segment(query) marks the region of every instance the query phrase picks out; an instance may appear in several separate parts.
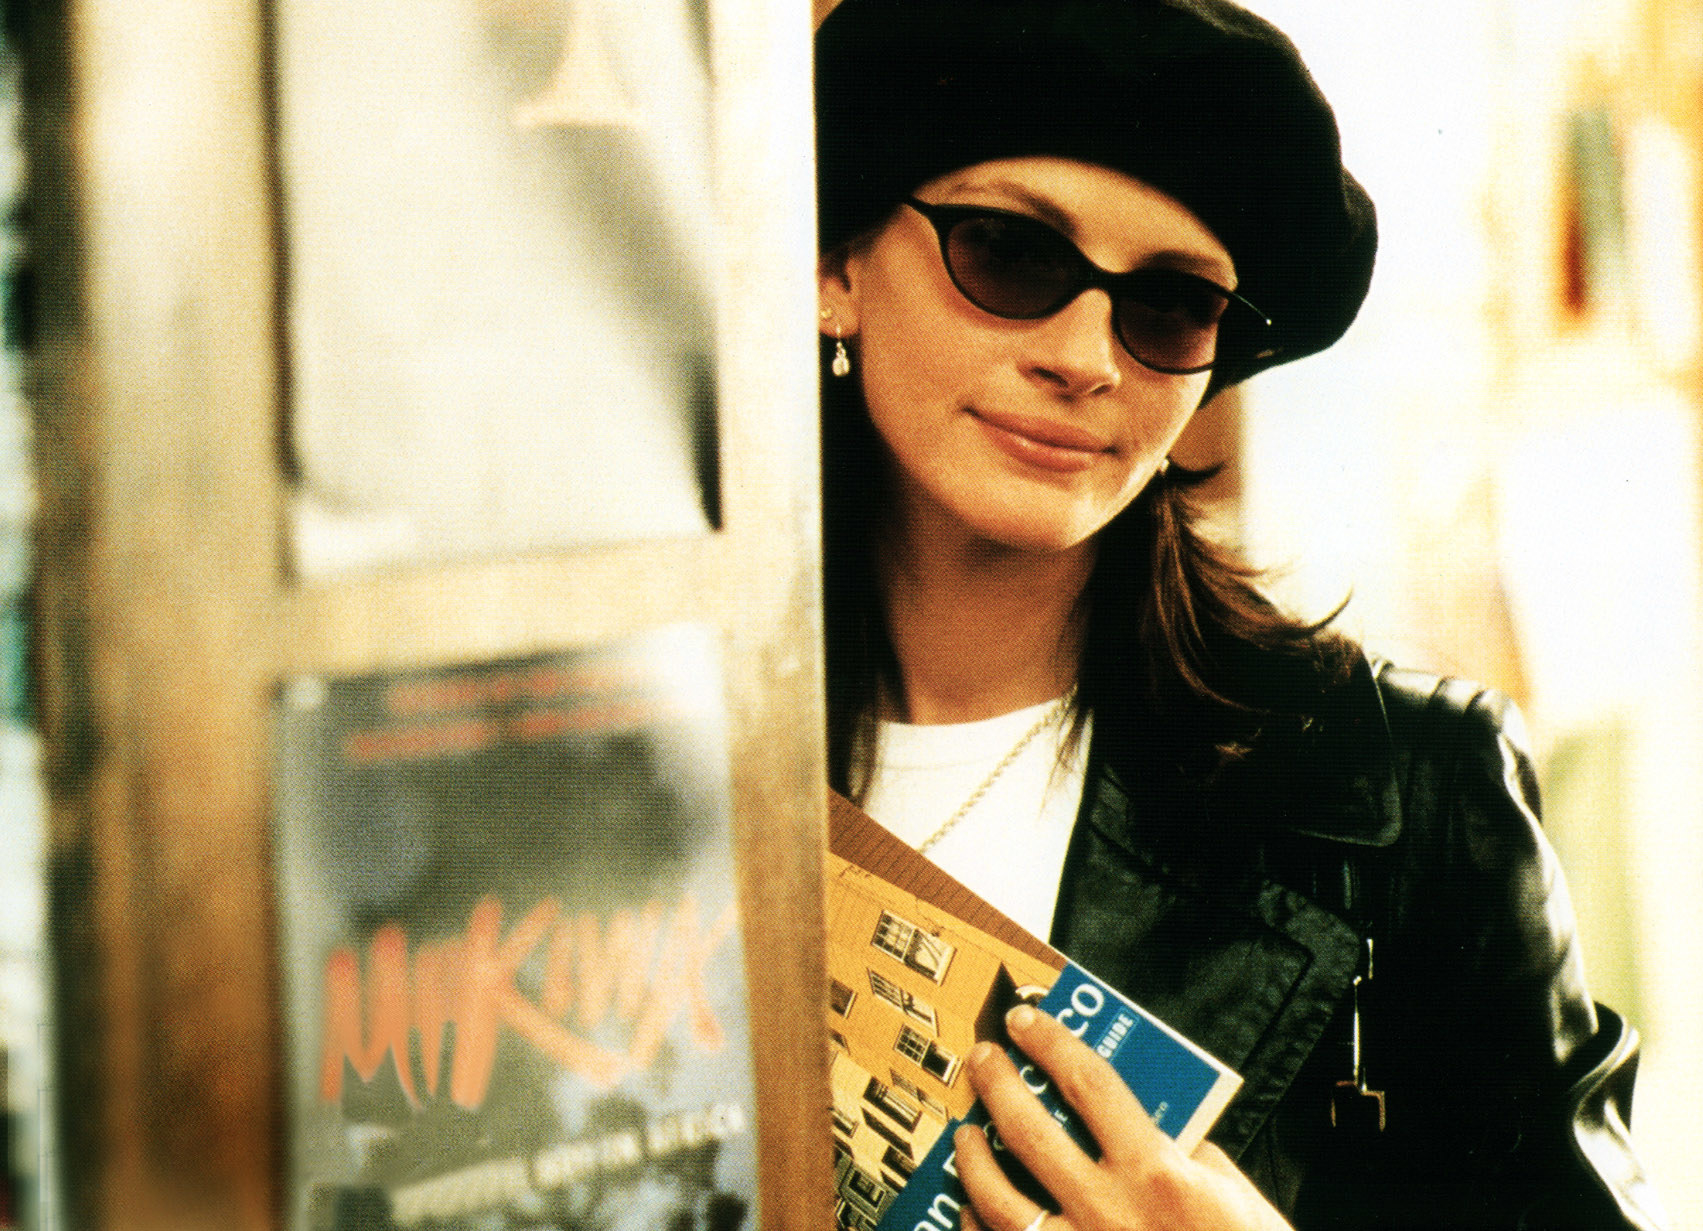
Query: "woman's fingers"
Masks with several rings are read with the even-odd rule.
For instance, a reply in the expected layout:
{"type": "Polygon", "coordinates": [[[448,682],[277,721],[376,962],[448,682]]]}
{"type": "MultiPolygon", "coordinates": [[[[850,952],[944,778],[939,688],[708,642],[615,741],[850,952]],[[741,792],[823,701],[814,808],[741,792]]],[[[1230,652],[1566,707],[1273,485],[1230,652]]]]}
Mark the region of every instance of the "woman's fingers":
{"type": "Polygon", "coordinates": [[[961,1231],[1026,1231],[1041,1211],[1041,1207],[1013,1187],[998,1163],[983,1130],[976,1126],[964,1125],[957,1130],[953,1142],[959,1176],[974,1206],[961,1210],[961,1231]]]}
{"type": "Polygon", "coordinates": [[[1007,1029],[1012,1041],[1041,1068],[1096,1141],[1107,1162],[1137,1167],[1155,1162],[1155,1156],[1176,1152],[1176,1144],[1153,1123],[1148,1113],[1111,1065],[1052,1017],[1026,1005],[1019,1005],[1007,1016],[1007,1029]]]}
{"type": "MultiPolygon", "coordinates": [[[[1018,1066],[1000,1049],[981,1043],[971,1052],[969,1071],[977,1093],[993,1121],[992,1133],[1044,1186],[1061,1213],[1045,1219],[1045,1231],[1287,1231],[1287,1223],[1221,1151],[1207,1144],[1188,1157],[1154,1124],[1113,1068],[1057,1021],[1024,1005],[1008,1015],[1009,1035],[1029,1059],[1018,1066]],[[1049,1081],[1093,1135],[1100,1152],[1098,1161],[1083,1151],[1036,1098],[1036,1090],[1049,1081]]],[[[1028,1231],[1040,1207],[1010,1183],[982,1131],[965,1127],[954,1138],[959,1173],[981,1226],[990,1231],[1028,1231]]]]}
{"type": "MultiPolygon", "coordinates": [[[[1037,1099],[1037,1092],[1051,1079],[1032,1061],[1019,1068],[1003,1049],[984,1043],[971,1050],[969,1061],[970,1076],[978,1096],[994,1124],[997,1138],[1054,1197],[1066,1204],[1093,1182],[1096,1163],[1085,1153],[1037,1099]]],[[[1027,1220],[1017,1223],[1019,1230],[1027,1220]]]]}
{"type": "Polygon", "coordinates": [[[1203,1141],[1196,1149],[1192,1156],[1193,1160],[1218,1175],[1240,1179],[1243,1174],[1234,1162],[1215,1144],[1203,1141]]]}

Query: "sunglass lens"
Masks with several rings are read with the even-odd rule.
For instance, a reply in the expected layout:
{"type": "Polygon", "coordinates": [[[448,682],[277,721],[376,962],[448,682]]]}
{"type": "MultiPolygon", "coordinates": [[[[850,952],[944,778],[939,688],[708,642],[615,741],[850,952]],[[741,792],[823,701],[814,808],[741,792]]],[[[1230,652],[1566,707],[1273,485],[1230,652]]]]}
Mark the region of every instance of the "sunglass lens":
{"type": "Polygon", "coordinates": [[[959,289],[977,306],[1003,317],[1025,319],[1041,317],[1057,309],[1082,287],[1081,257],[1064,237],[1043,223],[1009,215],[980,215],[959,220],[949,230],[945,247],[948,269],[959,289]]]}
{"type": "Polygon", "coordinates": [[[1203,370],[1215,362],[1220,323],[1230,302],[1223,292],[1206,281],[1180,271],[1146,270],[1139,283],[1125,287],[1117,299],[1116,326],[1121,340],[1136,358],[1159,371],[1181,373],[1203,370]]]}

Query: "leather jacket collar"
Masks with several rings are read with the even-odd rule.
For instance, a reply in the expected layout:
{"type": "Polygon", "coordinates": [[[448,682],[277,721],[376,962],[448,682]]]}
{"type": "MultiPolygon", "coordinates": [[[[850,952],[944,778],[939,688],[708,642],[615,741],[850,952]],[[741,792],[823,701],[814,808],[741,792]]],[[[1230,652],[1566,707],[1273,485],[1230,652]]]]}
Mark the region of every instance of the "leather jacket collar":
{"type": "Polygon", "coordinates": [[[1242,1074],[1246,1085],[1211,1136],[1235,1158],[1266,1123],[1325,1032],[1361,961],[1362,939],[1339,887],[1274,871],[1298,854],[1308,869],[1334,872],[1351,850],[1390,846],[1403,830],[1396,750],[1373,665],[1362,659],[1311,720],[1297,729],[1271,732],[1192,790],[1134,794],[1105,756],[1091,754],[1089,786],[1055,921],[1053,941],[1242,1074]],[[1148,842],[1141,819],[1159,807],[1188,812],[1181,823],[1200,832],[1253,837],[1263,852],[1256,876],[1214,875],[1212,867],[1179,866],[1148,842]]]}
{"type": "Polygon", "coordinates": [[[1211,1136],[1232,1158],[1240,1154],[1270,1116],[1317,1043],[1354,975],[1360,952],[1360,935],[1336,914],[1270,877],[1236,895],[1213,892],[1192,876],[1178,875],[1134,841],[1129,797],[1113,773],[1105,769],[1092,784],[1055,919],[1053,942],[1244,1076],[1244,1087],[1211,1136]]]}

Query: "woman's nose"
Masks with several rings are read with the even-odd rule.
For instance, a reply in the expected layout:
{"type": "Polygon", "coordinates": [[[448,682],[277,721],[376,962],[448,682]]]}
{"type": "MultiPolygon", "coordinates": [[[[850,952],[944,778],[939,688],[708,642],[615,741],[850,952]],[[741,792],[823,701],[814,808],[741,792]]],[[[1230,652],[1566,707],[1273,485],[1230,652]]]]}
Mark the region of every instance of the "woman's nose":
{"type": "Polygon", "coordinates": [[[1027,367],[1032,378],[1056,392],[1075,398],[1116,390],[1122,379],[1121,350],[1112,328],[1110,296],[1103,290],[1091,287],[1054,314],[1035,323],[1028,337],[1027,367]]]}

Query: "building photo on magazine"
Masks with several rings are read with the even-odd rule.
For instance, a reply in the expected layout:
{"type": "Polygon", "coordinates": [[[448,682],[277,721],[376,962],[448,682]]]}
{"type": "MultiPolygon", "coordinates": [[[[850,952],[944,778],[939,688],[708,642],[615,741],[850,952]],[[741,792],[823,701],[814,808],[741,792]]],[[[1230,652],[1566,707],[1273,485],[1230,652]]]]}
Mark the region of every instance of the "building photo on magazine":
{"type": "MultiPolygon", "coordinates": [[[[1234,1072],[1124,996],[1023,929],[837,795],[831,801],[830,847],[825,863],[829,1003],[827,1009],[834,1142],[836,1225],[845,1231],[952,1231],[967,1200],[955,1168],[952,1131],[961,1122],[990,1125],[962,1072],[963,1059],[979,1040],[1004,1043],[1044,1105],[1082,1147],[1093,1148],[1090,1136],[1070,1108],[1003,1035],[1004,1013],[1022,999],[1058,1018],[1113,1066],[1161,1130],[1190,1150],[1200,1142],[1242,1083],[1234,1072]]],[[[997,1152],[1014,1182],[1041,1202],[1046,1198],[1010,1153],[997,1152]]]]}

